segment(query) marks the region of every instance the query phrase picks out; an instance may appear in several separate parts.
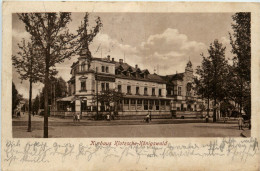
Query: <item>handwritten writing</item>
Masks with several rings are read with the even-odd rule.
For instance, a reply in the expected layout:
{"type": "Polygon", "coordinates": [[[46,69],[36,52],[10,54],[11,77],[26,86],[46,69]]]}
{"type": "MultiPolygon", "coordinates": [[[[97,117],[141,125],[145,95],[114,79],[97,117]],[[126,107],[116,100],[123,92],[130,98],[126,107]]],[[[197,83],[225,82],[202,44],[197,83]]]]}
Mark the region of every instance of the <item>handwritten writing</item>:
{"type": "Polygon", "coordinates": [[[170,158],[193,157],[213,157],[217,156],[221,157],[224,156],[231,160],[238,160],[245,163],[246,161],[259,153],[258,141],[256,138],[244,139],[224,138],[221,140],[214,140],[201,144],[191,143],[179,145],[180,144],[173,144],[167,141],[95,141],[91,141],[88,143],[79,142],[78,144],[68,143],[60,143],[56,142],[52,143],[37,141],[30,141],[23,143],[19,140],[7,140],[4,146],[4,156],[3,154],[4,161],[10,165],[14,163],[51,163],[50,157],[55,157],[55,159],[60,159],[60,162],[64,162],[67,160],[83,160],[90,161],[96,158],[102,159],[102,162],[106,162],[113,160],[120,162],[124,160],[128,160],[130,158],[134,158],[137,163],[148,158],[163,158],[161,159],[170,158]]]}

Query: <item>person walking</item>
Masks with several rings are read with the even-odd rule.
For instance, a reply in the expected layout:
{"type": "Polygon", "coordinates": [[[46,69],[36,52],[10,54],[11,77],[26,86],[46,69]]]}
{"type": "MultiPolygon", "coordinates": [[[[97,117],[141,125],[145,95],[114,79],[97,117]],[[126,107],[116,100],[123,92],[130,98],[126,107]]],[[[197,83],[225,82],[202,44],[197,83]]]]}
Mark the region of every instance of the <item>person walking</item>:
{"type": "Polygon", "coordinates": [[[148,124],[150,119],[149,113],[146,115],[146,116],[145,120],[148,124]]]}
{"type": "Polygon", "coordinates": [[[208,123],[209,117],[210,116],[206,115],[206,123],[208,123]]]}
{"type": "Polygon", "coordinates": [[[80,115],[81,114],[77,113],[77,121],[80,122],[80,115]]]}
{"type": "Polygon", "coordinates": [[[243,118],[240,116],[239,115],[238,122],[239,130],[243,130],[242,125],[243,127],[243,118]]]}

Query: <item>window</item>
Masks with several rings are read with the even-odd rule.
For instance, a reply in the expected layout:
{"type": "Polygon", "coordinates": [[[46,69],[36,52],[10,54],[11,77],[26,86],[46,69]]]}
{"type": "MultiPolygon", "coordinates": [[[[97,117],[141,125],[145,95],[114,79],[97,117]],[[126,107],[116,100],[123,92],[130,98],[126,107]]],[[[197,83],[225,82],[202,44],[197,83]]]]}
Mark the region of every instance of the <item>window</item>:
{"type": "Polygon", "coordinates": [[[183,108],[183,104],[181,104],[181,111],[185,110],[183,108]]]}
{"type": "Polygon", "coordinates": [[[149,100],[149,104],[150,106],[154,105],[154,100],[149,100]]]}
{"type": "Polygon", "coordinates": [[[162,96],[162,92],[160,88],[159,90],[159,94],[158,92],[159,96],[162,96]]]}
{"type": "Polygon", "coordinates": [[[102,66],[102,72],[105,72],[105,68],[106,67],[102,66]]]}
{"type": "Polygon", "coordinates": [[[129,99],[124,99],[124,104],[127,105],[129,104],[129,99]]]}
{"type": "Polygon", "coordinates": [[[136,104],[136,100],[135,99],[131,99],[131,105],[135,105],[136,104]]]}
{"type": "Polygon", "coordinates": [[[109,67],[106,67],[106,73],[109,73],[109,67]]]}
{"type": "Polygon", "coordinates": [[[127,86],[127,93],[130,94],[131,94],[131,86],[127,86]]]}
{"type": "Polygon", "coordinates": [[[147,87],[145,87],[144,90],[144,95],[148,95],[147,92],[147,87]]]}
{"type": "Polygon", "coordinates": [[[152,88],[152,96],[155,96],[155,88],[152,88]]]}
{"type": "Polygon", "coordinates": [[[105,89],[105,83],[101,83],[101,90],[104,91],[105,89]]]}
{"type": "Polygon", "coordinates": [[[87,111],[87,101],[85,100],[81,100],[81,111],[87,111]]]}
{"type": "Polygon", "coordinates": [[[171,94],[171,90],[169,89],[167,89],[167,95],[170,95],[171,94]]]}
{"type": "Polygon", "coordinates": [[[86,81],[82,81],[81,84],[81,90],[86,90],[86,81]]]}
{"type": "Polygon", "coordinates": [[[159,110],[159,100],[155,100],[156,111],[157,110],[159,110]]]}
{"type": "Polygon", "coordinates": [[[166,100],[166,105],[169,106],[170,104],[170,100],[166,100]]]}
{"type": "Polygon", "coordinates": [[[139,95],[139,87],[136,87],[136,94],[139,95]]]}
{"type": "Polygon", "coordinates": [[[109,83],[106,83],[106,90],[109,90],[109,83]]]}
{"type": "Polygon", "coordinates": [[[165,105],[165,101],[163,100],[161,100],[161,104],[162,106],[165,105]]]}
{"type": "Polygon", "coordinates": [[[118,85],[118,92],[122,92],[122,86],[120,85],[118,85]]]}
{"type": "Polygon", "coordinates": [[[181,96],[181,87],[178,87],[178,96],[181,96]]]}
{"type": "Polygon", "coordinates": [[[140,99],[138,99],[137,102],[138,105],[141,105],[142,104],[142,100],[140,99]]]}
{"type": "Polygon", "coordinates": [[[82,63],[81,66],[81,71],[85,71],[85,63],[82,63]]]}
{"type": "Polygon", "coordinates": [[[148,100],[144,100],[144,110],[148,110],[148,100]]]}
{"type": "Polygon", "coordinates": [[[177,95],[177,86],[174,86],[174,95],[177,95]]]}

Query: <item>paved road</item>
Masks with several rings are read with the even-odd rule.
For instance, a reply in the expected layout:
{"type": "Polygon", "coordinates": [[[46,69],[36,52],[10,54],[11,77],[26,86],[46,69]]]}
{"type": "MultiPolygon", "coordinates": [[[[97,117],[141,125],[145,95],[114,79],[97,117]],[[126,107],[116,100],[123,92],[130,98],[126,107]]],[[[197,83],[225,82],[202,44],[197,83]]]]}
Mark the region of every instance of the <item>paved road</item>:
{"type": "MultiPolygon", "coordinates": [[[[193,120],[186,120],[187,123],[183,123],[183,120],[176,122],[179,120],[167,120],[168,122],[161,120],[153,120],[152,123],[147,124],[140,121],[113,121],[109,122],[105,121],[89,121],[85,120],[80,123],[74,123],[70,120],[55,118],[50,118],[49,121],[49,137],[53,138],[57,137],[64,138],[103,137],[240,137],[241,132],[238,128],[236,123],[190,123],[195,121],[193,120]],[[133,124],[128,125],[122,124],[122,122],[128,122],[133,124]]],[[[37,138],[41,138],[43,134],[43,118],[38,116],[32,117],[32,132],[27,132],[27,117],[26,115],[19,119],[13,119],[13,136],[19,138],[26,137],[30,138],[33,137],[37,138]]]]}

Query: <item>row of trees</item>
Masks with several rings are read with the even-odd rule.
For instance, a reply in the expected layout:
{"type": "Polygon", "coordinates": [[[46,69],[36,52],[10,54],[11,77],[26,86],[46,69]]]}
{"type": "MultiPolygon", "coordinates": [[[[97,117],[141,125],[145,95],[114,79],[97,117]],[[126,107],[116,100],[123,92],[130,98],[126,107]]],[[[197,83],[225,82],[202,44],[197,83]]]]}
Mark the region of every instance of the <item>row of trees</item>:
{"type": "Polygon", "coordinates": [[[50,86],[51,82],[50,79],[56,75],[55,65],[64,62],[65,59],[70,59],[74,54],[85,55],[91,60],[92,57],[88,47],[98,33],[102,25],[100,17],[96,18],[94,27],[89,27],[89,14],[86,13],[83,20],[79,26],[76,34],[70,33],[68,26],[71,20],[71,13],[62,12],[60,13],[21,13],[17,14],[19,18],[25,25],[25,29],[30,35],[30,39],[26,42],[24,39],[18,46],[20,50],[17,55],[12,56],[13,64],[19,74],[21,80],[29,80],[30,85],[29,92],[29,104],[28,131],[31,131],[32,93],[32,84],[36,82],[42,82],[44,85],[44,138],[48,138],[48,105],[50,86]]]}
{"type": "Polygon", "coordinates": [[[231,110],[235,109],[231,102],[238,104],[240,116],[243,109],[250,118],[251,114],[251,76],[250,78],[251,70],[251,44],[250,13],[236,13],[232,18],[235,23],[231,25],[233,29],[233,34],[229,33],[230,37],[230,43],[232,47],[232,54],[234,55],[232,59],[232,65],[229,64],[225,56],[226,47],[223,47],[223,44],[216,40],[211,44],[208,50],[208,56],[201,55],[203,59],[201,66],[198,66],[196,70],[197,78],[195,78],[195,88],[198,94],[208,101],[208,110],[209,108],[209,103],[212,99],[214,101],[213,116],[213,121],[216,122],[216,110],[220,107],[222,111],[231,110]]]}
{"type": "Polygon", "coordinates": [[[12,82],[12,116],[15,112],[15,108],[16,109],[20,102],[23,98],[21,94],[20,95],[16,88],[15,84],[12,82]]]}
{"type": "MultiPolygon", "coordinates": [[[[53,77],[51,80],[51,84],[50,89],[48,96],[48,105],[50,105],[54,104],[55,101],[59,98],[65,97],[67,94],[67,85],[65,80],[61,77],[57,78],[53,77]]],[[[32,107],[32,111],[36,114],[38,114],[39,109],[43,109],[44,107],[44,88],[42,88],[41,92],[37,95],[33,101],[32,107]]]]}

